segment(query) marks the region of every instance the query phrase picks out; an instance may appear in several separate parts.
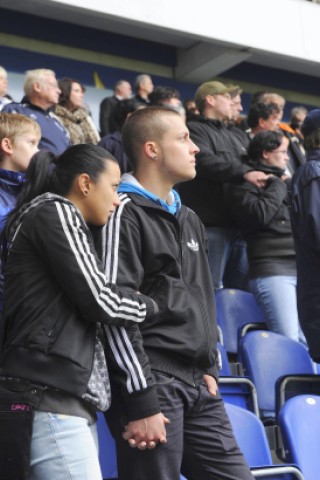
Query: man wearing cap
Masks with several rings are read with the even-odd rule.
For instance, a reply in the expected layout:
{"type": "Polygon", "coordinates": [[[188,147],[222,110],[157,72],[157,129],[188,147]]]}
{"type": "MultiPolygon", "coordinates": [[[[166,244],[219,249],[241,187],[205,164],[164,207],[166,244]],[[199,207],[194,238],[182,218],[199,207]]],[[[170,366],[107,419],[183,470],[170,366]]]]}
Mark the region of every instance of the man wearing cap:
{"type": "MultiPolygon", "coordinates": [[[[238,86],[231,85],[227,86],[219,82],[212,81],[201,84],[195,95],[195,102],[201,114],[188,123],[191,138],[200,149],[196,157],[197,161],[197,174],[194,180],[182,184],[179,189],[182,201],[199,215],[206,228],[208,238],[210,267],[215,289],[224,288],[223,278],[225,270],[233,250],[241,238],[239,230],[233,223],[228,208],[227,184],[247,181],[257,186],[264,186],[267,177],[264,173],[255,171],[245,163],[247,151],[244,145],[226,126],[226,122],[231,116],[231,94],[240,90],[238,86]]],[[[232,284],[226,285],[235,288],[244,288],[248,266],[245,248],[242,247],[241,256],[238,255],[238,262],[232,266],[233,275],[232,284]]]]}
{"type": "Polygon", "coordinates": [[[320,364],[320,109],[316,109],[309,112],[302,123],[301,130],[304,137],[304,146],[306,153],[306,163],[298,168],[292,178],[291,190],[292,200],[291,216],[293,236],[295,242],[297,266],[297,298],[299,319],[309,347],[309,352],[314,361],[320,364]]]}

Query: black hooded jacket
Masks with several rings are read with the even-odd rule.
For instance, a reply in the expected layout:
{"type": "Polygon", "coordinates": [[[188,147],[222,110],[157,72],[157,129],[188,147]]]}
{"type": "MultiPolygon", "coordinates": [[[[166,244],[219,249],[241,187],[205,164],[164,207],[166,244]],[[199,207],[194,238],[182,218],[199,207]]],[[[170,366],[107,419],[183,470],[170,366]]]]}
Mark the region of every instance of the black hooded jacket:
{"type": "Polygon", "coordinates": [[[234,223],[227,208],[229,191],[227,187],[229,183],[233,185],[244,183],[244,174],[253,169],[246,164],[247,156],[247,151],[242,141],[220,121],[199,116],[187,123],[192,141],[197,145],[200,151],[196,156],[196,169],[197,173],[195,179],[181,184],[177,187],[183,203],[189,207],[197,213],[205,226],[228,226],[234,223]]]}

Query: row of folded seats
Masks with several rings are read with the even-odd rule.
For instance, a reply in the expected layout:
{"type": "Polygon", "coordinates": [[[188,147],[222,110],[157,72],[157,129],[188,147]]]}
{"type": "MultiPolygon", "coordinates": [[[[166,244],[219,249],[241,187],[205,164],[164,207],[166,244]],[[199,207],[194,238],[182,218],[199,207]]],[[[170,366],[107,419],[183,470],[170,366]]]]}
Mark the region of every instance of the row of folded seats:
{"type": "MultiPolygon", "coordinates": [[[[319,480],[320,462],[319,448],[320,436],[320,376],[305,346],[281,335],[268,331],[261,312],[252,295],[248,292],[237,290],[223,289],[216,292],[217,318],[220,335],[218,346],[222,359],[219,386],[235,435],[255,478],[283,480],[299,479],[303,480],[319,480]]],[[[98,414],[98,430],[100,449],[100,461],[104,480],[117,479],[117,471],[115,445],[102,414],[98,414]]]]}
{"type": "Polygon", "coordinates": [[[305,346],[288,338],[268,330],[259,307],[250,293],[238,290],[223,289],[216,292],[217,318],[220,335],[219,349],[222,357],[222,369],[220,373],[220,392],[225,401],[227,410],[238,442],[256,478],[265,478],[318,480],[320,468],[319,442],[320,438],[320,375],[305,346]]]}

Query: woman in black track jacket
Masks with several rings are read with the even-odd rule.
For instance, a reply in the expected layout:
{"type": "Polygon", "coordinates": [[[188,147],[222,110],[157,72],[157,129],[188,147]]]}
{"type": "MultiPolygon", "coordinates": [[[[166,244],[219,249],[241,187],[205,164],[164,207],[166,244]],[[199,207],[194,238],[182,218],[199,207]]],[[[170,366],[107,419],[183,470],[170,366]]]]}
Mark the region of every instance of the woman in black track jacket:
{"type": "Polygon", "coordinates": [[[4,305],[0,334],[1,369],[0,396],[2,406],[0,436],[1,449],[0,464],[0,478],[13,479],[53,479],[102,480],[94,438],[97,410],[106,410],[110,403],[110,387],[103,345],[104,339],[101,325],[111,325],[116,328],[142,322],[148,316],[153,314],[156,306],[149,297],[123,291],[107,282],[96,256],[88,224],[99,227],[107,223],[109,217],[119,202],[116,189],[120,180],[120,171],[116,160],[99,146],[79,145],[68,149],[58,159],[48,152],[39,152],[33,159],[27,174],[27,180],[16,207],[7,220],[2,248],[5,266],[5,282],[4,305]],[[27,455],[31,440],[31,456],[27,455]],[[3,453],[2,444],[7,445],[3,453]]]}

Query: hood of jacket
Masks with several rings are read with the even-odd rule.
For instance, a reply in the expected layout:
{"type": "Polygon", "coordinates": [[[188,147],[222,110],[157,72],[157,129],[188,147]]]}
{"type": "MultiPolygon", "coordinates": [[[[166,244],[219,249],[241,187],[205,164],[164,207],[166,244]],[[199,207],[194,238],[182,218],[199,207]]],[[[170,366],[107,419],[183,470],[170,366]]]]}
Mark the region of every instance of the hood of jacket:
{"type": "Polygon", "coordinates": [[[66,203],[73,206],[79,214],[85,226],[86,224],[81,213],[74,204],[62,196],[48,192],[43,194],[36,197],[31,201],[23,205],[16,213],[10,227],[9,238],[9,248],[11,244],[26,215],[35,208],[36,208],[46,203],[58,201],[62,203],[66,203]]]}
{"type": "Polygon", "coordinates": [[[127,173],[122,176],[121,182],[117,192],[122,193],[134,193],[139,195],[152,201],[174,215],[175,215],[180,211],[181,207],[181,200],[179,194],[175,190],[171,190],[169,194],[166,202],[162,199],[156,195],[149,191],[144,188],[132,174],[127,173]]]}

